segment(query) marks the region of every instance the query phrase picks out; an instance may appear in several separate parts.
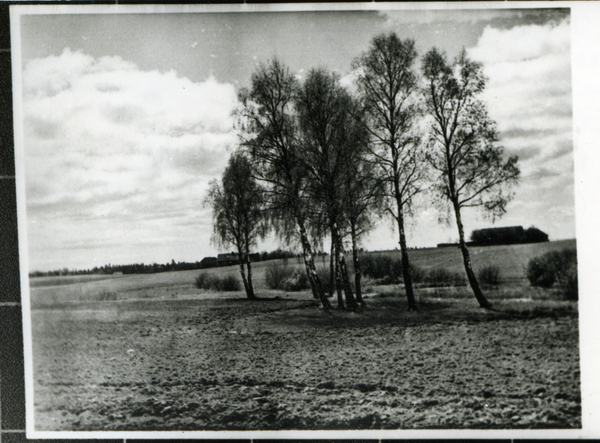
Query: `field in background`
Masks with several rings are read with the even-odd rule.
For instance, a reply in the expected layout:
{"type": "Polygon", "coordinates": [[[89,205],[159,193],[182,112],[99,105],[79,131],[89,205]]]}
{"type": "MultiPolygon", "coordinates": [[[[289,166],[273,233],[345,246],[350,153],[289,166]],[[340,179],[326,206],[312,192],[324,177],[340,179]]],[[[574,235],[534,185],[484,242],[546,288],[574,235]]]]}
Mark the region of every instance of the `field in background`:
{"type": "MultiPolygon", "coordinates": [[[[543,254],[549,251],[558,250],[565,248],[576,248],[576,239],[550,242],[529,244],[476,247],[469,247],[472,264],[475,272],[487,265],[496,265],[500,270],[500,276],[501,282],[518,281],[526,281],[525,272],[528,261],[532,258],[543,254]]],[[[438,268],[443,268],[453,272],[464,272],[463,260],[459,248],[451,247],[443,248],[428,248],[409,250],[409,257],[411,264],[427,270],[438,268]]],[[[400,251],[371,252],[375,255],[389,255],[400,256],[400,251]]]]}
{"type": "MultiPolygon", "coordinates": [[[[239,278],[239,266],[152,274],[122,275],[96,275],[30,278],[31,305],[33,308],[67,302],[86,301],[99,301],[145,299],[191,299],[209,297],[229,298],[244,297],[243,292],[227,293],[209,293],[196,287],[195,280],[200,273],[216,274],[221,277],[231,275],[239,278]]],[[[475,271],[487,265],[496,265],[500,270],[501,287],[490,290],[493,297],[529,297],[537,291],[529,286],[524,274],[527,263],[531,258],[552,250],[576,247],[576,240],[563,240],[553,242],[518,245],[479,247],[473,247],[469,249],[475,271]]],[[[458,273],[465,273],[459,248],[424,248],[411,250],[409,256],[412,264],[426,270],[439,268],[458,273]]],[[[274,263],[282,263],[284,259],[253,263],[253,280],[258,296],[269,297],[281,295],[282,291],[269,290],[265,283],[266,268],[274,263]]],[[[450,294],[457,296],[467,296],[471,293],[467,289],[448,288],[420,291],[425,293],[450,294]]],[[[391,291],[396,289],[371,286],[367,278],[365,282],[365,292],[391,291]]],[[[368,252],[365,254],[384,255],[400,257],[400,251],[368,252]]],[[[329,256],[316,259],[316,267],[329,267],[329,256]]],[[[302,260],[298,258],[287,259],[288,266],[303,267],[302,260]]],[[[348,260],[352,259],[348,253],[348,260]]]]}
{"type": "Polygon", "coordinates": [[[30,278],[29,281],[30,287],[40,287],[61,286],[85,283],[121,277],[123,275],[97,275],[92,275],[55,276],[38,277],[30,278]]]}

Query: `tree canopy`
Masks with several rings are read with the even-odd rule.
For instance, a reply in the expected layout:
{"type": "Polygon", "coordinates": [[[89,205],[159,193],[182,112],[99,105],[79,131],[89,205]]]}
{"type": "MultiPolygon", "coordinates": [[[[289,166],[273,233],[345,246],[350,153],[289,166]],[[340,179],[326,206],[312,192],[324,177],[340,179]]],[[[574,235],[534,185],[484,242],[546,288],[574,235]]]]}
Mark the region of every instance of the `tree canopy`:
{"type": "MultiPolygon", "coordinates": [[[[461,211],[475,206],[493,219],[503,215],[512,196],[511,187],[517,183],[520,175],[517,156],[506,157],[499,141],[495,122],[489,116],[481,95],[486,83],[481,64],[470,60],[464,49],[452,63],[434,47],[421,58],[421,76],[415,67],[418,57],[414,40],[401,40],[394,32],[374,37],[368,50],[353,61],[356,92],[343,87],[339,74],[320,68],[310,70],[304,78],[295,76],[276,58],[259,65],[251,77],[251,87],[239,90],[240,105],[236,112],[241,151],[233,155],[221,185],[214,181],[207,199],[214,209],[215,237],[221,244],[235,244],[240,252],[248,254],[256,239],[266,232],[266,216],[281,240],[301,244],[307,275],[315,298],[320,299],[325,309],[330,307],[315,267],[313,244],[320,245],[328,234],[332,243],[331,281],[336,273],[341,279],[348,307],[356,307],[344,254],[349,237],[352,245],[357,299],[361,301],[358,238],[372,228],[374,215],[388,214],[396,223],[402,258],[402,273],[409,309],[416,309],[407,244],[406,218],[414,215],[417,195],[430,189],[438,206],[454,212],[466,274],[479,304],[484,307],[491,306],[482,293],[473,272],[464,236],[461,211]]],[[[344,304],[338,288],[338,305],[344,304]]]]}
{"type": "Polygon", "coordinates": [[[315,268],[313,250],[307,227],[310,213],[312,209],[307,189],[307,171],[301,160],[301,149],[297,114],[295,104],[299,91],[299,83],[286,67],[274,58],[269,64],[260,66],[252,76],[252,85],[250,89],[240,91],[239,98],[242,105],[238,113],[241,129],[242,144],[248,152],[256,171],[256,177],[265,183],[271,217],[274,226],[280,237],[289,240],[293,238],[298,239],[302,247],[307,274],[315,297],[320,299],[325,309],[329,309],[330,304],[324,293],[323,288],[315,268]]]}
{"type": "Polygon", "coordinates": [[[214,232],[213,240],[217,245],[226,246],[232,245],[237,248],[240,259],[240,270],[247,296],[251,299],[255,298],[252,280],[250,257],[251,248],[255,246],[257,239],[265,236],[268,231],[263,204],[264,200],[264,191],[254,178],[251,165],[247,158],[238,151],[230,157],[228,165],[223,175],[221,183],[215,180],[211,182],[209,191],[204,203],[212,208],[214,232]],[[248,276],[245,270],[246,266],[248,270],[248,276]]]}

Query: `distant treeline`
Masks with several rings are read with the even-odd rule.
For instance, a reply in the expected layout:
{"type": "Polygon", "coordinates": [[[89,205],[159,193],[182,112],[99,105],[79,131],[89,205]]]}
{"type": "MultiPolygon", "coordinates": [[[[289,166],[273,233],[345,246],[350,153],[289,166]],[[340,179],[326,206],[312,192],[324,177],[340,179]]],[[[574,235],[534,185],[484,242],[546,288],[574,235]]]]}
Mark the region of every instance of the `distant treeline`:
{"type": "MultiPolygon", "coordinates": [[[[65,268],[46,272],[36,271],[29,273],[29,277],[44,277],[55,276],[78,275],[109,275],[117,273],[126,274],[145,274],[202,269],[228,265],[218,263],[195,261],[197,262],[175,262],[173,259],[170,263],[162,264],[153,263],[149,264],[140,263],[121,265],[112,265],[110,264],[90,269],[78,270],[65,268]]],[[[280,249],[273,251],[259,253],[260,261],[298,257],[300,255],[293,252],[280,249]]],[[[316,255],[327,255],[327,253],[319,253],[316,255]]]]}
{"type": "Polygon", "coordinates": [[[95,267],[91,269],[85,269],[81,270],[67,269],[55,270],[46,272],[36,271],[29,274],[30,277],[60,276],[71,275],[91,275],[95,274],[102,275],[108,275],[117,273],[126,274],[144,274],[185,270],[201,269],[201,262],[175,262],[174,259],[171,263],[161,264],[154,263],[150,264],[139,263],[120,265],[112,265],[110,264],[99,267],[95,267]]]}

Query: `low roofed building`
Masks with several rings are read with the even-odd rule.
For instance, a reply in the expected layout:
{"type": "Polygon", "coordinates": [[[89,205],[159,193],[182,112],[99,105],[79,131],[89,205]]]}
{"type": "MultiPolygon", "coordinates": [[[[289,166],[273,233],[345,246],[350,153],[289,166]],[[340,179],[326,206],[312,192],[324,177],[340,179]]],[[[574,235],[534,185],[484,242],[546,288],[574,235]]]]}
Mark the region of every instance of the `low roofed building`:
{"type": "MultiPolygon", "coordinates": [[[[217,259],[219,266],[227,266],[232,265],[239,264],[241,260],[246,260],[246,254],[242,254],[240,257],[240,254],[231,252],[233,253],[228,253],[218,254],[217,259]]],[[[260,253],[254,253],[250,255],[250,261],[254,262],[256,261],[260,261],[260,253]]]]}

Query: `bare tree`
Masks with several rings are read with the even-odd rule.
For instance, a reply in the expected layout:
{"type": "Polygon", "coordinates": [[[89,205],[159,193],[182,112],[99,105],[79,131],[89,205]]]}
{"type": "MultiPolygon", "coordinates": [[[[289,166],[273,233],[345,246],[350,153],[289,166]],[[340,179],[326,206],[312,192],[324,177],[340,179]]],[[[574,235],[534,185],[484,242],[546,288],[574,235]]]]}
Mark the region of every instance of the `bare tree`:
{"type": "Polygon", "coordinates": [[[242,144],[249,152],[255,167],[257,178],[266,184],[269,208],[277,233],[283,238],[297,237],[302,247],[304,260],[313,295],[321,300],[324,309],[329,310],[330,306],[315,268],[314,256],[307,228],[307,216],[310,206],[305,189],[307,184],[306,173],[299,160],[299,150],[297,120],[294,108],[294,101],[299,87],[296,78],[275,58],[266,65],[261,65],[252,76],[250,90],[240,90],[239,97],[242,106],[238,113],[242,144]]]}
{"type": "Polygon", "coordinates": [[[214,236],[213,241],[221,246],[233,245],[237,248],[239,260],[240,272],[248,299],[256,299],[252,279],[252,270],[250,258],[251,247],[255,246],[257,238],[264,238],[267,231],[263,209],[263,190],[253,177],[250,162],[237,151],[230,157],[228,165],[223,175],[221,185],[215,180],[211,182],[209,191],[204,203],[213,209],[214,236]]]}
{"type": "Polygon", "coordinates": [[[436,191],[441,200],[451,204],[455,214],[464,266],[471,287],[480,306],[486,308],[492,306],[482,293],[472,268],[469,253],[465,241],[461,212],[462,208],[477,207],[482,208],[485,214],[494,218],[503,215],[512,196],[507,189],[516,184],[520,175],[516,155],[503,160],[503,148],[496,145],[498,138],[495,123],[488,115],[484,103],[477,98],[484,89],[486,80],[482,72],[482,66],[468,58],[464,49],[451,66],[444,55],[433,47],[423,58],[422,67],[426,82],[424,92],[427,110],[432,119],[428,156],[429,163],[437,172],[436,191]]]}
{"type": "Polygon", "coordinates": [[[395,33],[378,35],[373,39],[369,50],[353,62],[353,67],[358,76],[356,82],[368,115],[368,129],[372,138],[371,151],[373,160],[380,170],[379,176],[388,198],[387,211],[393,218],[397,225],[402,258],[403,277],[409,310],[417,310],[412,284],[405,232],[405,218],[410,211],[414,196],[421,191],[425,164],[419,154],[420,140],[415,133],[415,122],[419,114],[415,101],[416,93],[418,88],[417,77],[413,70],[413,65],[417,57],[414,41],[408,39],[403,41],[395,33]]]}

